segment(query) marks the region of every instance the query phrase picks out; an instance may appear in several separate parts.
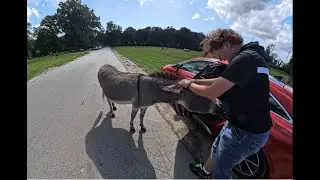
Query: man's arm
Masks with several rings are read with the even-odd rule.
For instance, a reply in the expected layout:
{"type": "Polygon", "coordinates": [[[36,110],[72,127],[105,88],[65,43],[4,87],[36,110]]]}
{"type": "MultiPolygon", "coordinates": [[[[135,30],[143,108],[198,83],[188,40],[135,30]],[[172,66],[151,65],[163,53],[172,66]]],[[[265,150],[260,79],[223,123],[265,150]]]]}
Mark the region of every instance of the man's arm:
{"type": "Polygon", "coordinates": [[[248,58],[248,56],[243,55],[239,55],[233,59],[227,68],[222,75],[218,78],[209,86],[197,85],[199,84],[194,83],[190,84],[189,89],[195,93],[199,95],[210,99],[214,99],[220,96],[227,91],[233,86],[236,85],[240,87],[244,87],[249,81],[254,74],[256,73],[257,69],[255,62],[248,58]]]}
{"type": "Polygon", "coordinates": [[[200,85],[193,83],[190,85],[189,89],[195,93],[199,95],[207,98],[212,100],[217,98],[223,94],[225,92],[235,85],[233,82],[226,79],[222,77],[218,77],[220,78],[214,78],[216,79],[213,84],[212,84],[208,86],[200,85]]]}
{"type": "Polygon", "coordinates": [[[191,81],[197,84],[202,85],[209,86],[214,83],[217,79],[218,78],[213,78],[211,79],[190,79],[191,81]]]}

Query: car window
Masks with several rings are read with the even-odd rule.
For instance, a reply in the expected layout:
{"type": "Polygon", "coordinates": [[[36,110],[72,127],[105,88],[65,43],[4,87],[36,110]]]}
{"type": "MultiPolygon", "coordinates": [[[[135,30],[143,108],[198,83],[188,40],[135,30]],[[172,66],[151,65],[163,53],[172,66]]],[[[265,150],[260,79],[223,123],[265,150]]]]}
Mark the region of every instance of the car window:
{"type": "Polygon", "coordinates": [[[292,123],[292,119],[290,118],[288,113],[286,112],[284,108],[276,99],[272,94],[270,94],[269,99],[270,106],[270,110],[277,114],[279,116],[291,123],[292,123]]]}
{"type": "Polygon", "coordinates": [[[186,71],[190,72],[194,74],[198,74],[203,68],[205,68],[207,65],[212,64],[215,62],[205,61],[201,61],[197,60],[195,61],[191,61],[184,63],[182,69],[184,69],[186,71]]]}

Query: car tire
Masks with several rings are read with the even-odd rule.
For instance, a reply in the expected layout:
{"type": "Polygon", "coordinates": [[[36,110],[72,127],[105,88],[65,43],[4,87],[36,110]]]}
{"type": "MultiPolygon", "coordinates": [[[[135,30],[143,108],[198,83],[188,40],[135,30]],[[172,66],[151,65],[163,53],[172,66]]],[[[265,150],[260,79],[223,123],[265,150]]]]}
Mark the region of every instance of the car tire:
{"type": "Polygon", "coordinates": [[[262,149],[259,152],[252,155],[245,160],[247,160],[251,158],[258,157],[259,165],[258,169],[251,175],[249,175],[244,168],[240,170],[242,170],[242,172],[240,172],[239,164],[240,164],[242,168],[244,166],[245,162],[246,161],[243,161],[237,165],[232,169],[233,175],[237,176],[235,178],[251,179],[268,178],[268,166],[266,157],[262,149]]]}

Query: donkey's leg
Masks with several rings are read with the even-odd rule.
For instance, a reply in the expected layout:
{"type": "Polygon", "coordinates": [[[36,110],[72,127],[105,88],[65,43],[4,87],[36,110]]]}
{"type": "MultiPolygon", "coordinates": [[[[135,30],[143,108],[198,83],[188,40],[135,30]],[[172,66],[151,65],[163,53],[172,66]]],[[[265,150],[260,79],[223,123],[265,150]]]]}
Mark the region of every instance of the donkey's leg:
{"type": "Polygon", "coordinates": [[[114,103],[112,102],[113,109],[114,111],[118,109],[116,108],[114,103]]]}
{"type": "Polygon", "coordinates": [[[141,108],[140,111],[140,122],[141,132],[146,132],[146,127],[145,129],[143,121],[144,119],[145,113],[147,109],[147,107],[143,107],[145,108],[141,108]]]}
{"type": "Polygon", "coordinates": [[[133,105],[132,106],[131,118],[130,125],[130,131],[134,133],[135,131],[134,125],[133,123],[135,116],[136,118],[137,113],[139,110],[139,108],[133,105]]]}
{"type": "Polygon", "coordinates": [[[107,100],[110,108],[111,114],[111,118],[114,118],[115,116],[114,111],[113,113],[112,103],[108,98],[107,100]]]}

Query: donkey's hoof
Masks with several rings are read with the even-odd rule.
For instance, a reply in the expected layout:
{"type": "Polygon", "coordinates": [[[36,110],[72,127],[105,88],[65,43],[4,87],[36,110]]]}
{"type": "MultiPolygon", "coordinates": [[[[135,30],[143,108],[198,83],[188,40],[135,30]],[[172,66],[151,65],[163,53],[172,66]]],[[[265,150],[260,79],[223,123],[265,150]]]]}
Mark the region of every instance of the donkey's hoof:
{"type": "Polygon", "coordinates": [[[114,106],[113,109],[115,111],[118,109],[114,106]]]}
{"type": "Polygon", "coordinates": [[[134,127],[130,127],[130,132],[135,133],[135,128],[134,127]]]}
{"type": "Polygon", "coordinates": [[[141,127],[141,132],[144,133],[146,132],[146,128],[145,127],[141,127]]]}
{"type": "Polygon", "coordinates": [[[114,118],[115,116],[115,114],[111,114],[111,118],[114,118]]]}

